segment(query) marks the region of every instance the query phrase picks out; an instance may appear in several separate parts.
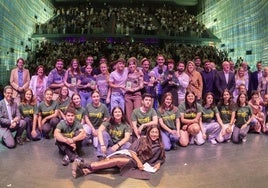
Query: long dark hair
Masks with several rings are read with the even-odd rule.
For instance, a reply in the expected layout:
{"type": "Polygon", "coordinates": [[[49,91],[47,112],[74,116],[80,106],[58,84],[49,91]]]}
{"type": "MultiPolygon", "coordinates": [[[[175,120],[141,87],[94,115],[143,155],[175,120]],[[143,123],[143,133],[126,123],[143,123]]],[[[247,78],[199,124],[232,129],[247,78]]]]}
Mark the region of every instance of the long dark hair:
{"type": "Polygon", "coordinates": [[[196,113],[197,111],[197,103],[195,94],[191,91],[187,91],[185,97],[185,102],[186,112],[184,113],[192,113],[190,112],[196,113]],[[189,105],[188,100],[187,102],[187,97],[189,94],[193,94],[195,97],[195,99],[192,105],[189,105]]]}
{"type": "Polygon", "coordinates": [[[164,147],[162,142],[162,138],[160,132],[160,128],[157,126],[151,126],[147,129],[146,136],[144,136],[140,137],[141,141],[140,140],[139,146],[137,150],[137,154],[139,158],[140,158],[143,163],[151,158],[152,158],[152,142],[153,142],[150,137],[150,133],[153,128],[157,128],[157,129],[159,133],[159,139],[156,141],[158,142],[162,152],[161,153],[161,158],[165,158],[165,152],[164,147]]]}
{"type": "Polygon", "coordinates": [[[230,97],[230,99],[228,101],[229,105],[228,106],[228,110],[233,111],[235,107],[235,104],[234,104],[231,92],[227,89],[226,89],[222,92],[220,100],[218,104],[218,108],[220,109],[220,107],[221,107],[226,104],[224,104],[224,100],[223,96],[225,92],[229,93],[230,97]]]}
{"type": "Polygon", "coordinates": [[[165,100],[169,95],[171,97],[172,101],[170,108],[170,110],[174,111],[175,112],[179,109],[177,107],[173,105],[173,97],[171,93],[170,92],[166,92],[168,93],[165,93],[163,97],[162,96],[161,105],[159,109],[160,113],[163,114],[165,110],[166,105],[165,104],[165,100]]]}
{"type": "Polygon", "coordinates": [[[237,100],[237,106],[240,107],[241,107],[241,104],[240,99],[241,95],[245,95],[246,101],[245,100],[245,105],[248,105],[248,99],[247,94],[242,93],[238,95],[237,100]]]}
{"type": "Polygon", "coordinates": [[[208,108],[214,108],[215,106],[215,101],[214,94],[211,92],[207,92],[204,97],[204,99],[202,104],[204,107],[207,103],[207,98],[210,94],[213,98],[213,101],[210,107],[208,108]]]}
{"type": "Polygon", "coordinates": [[[119,106],[117,106],[113,108],[111,114],[110,122],[112,126],[116,124],[115,119],[113,115],[113,114],[116,109],[118,109],[122,112],[121,123],[125,123],[124,124],[126,123],[126,119],[123,111],[121,107],[119,106]]]}

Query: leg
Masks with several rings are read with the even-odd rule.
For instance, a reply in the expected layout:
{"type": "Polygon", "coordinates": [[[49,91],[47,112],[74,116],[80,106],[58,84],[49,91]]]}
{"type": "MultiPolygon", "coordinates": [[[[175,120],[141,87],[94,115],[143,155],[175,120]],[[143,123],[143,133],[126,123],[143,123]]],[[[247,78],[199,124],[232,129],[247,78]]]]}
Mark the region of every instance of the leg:
{"type": "Polygon", "coordinates": [[[2,140],[3,144],[7,147],[11,149],[11,148],[15,148],[16,144],[15,145],[15,141],[11,132],[8,128],[0,128],[0,137],[2,140]]]}
{"type": "Polygon", "coordinates": [[[188,131],[180,130],[180,135],[179,144],[184,147],[188,146],[189,142],[189,135],[188,131]]]}
{"type": "Polygon", "coordinates": [[[164,148],[167,152],[168,151],[170,150],[172,145],[171,146],[170,136],[169,138],[169,133],[165,131],[163,131],[161,130],[162,141],[164,146],[164,148]]]}
{"type": "Polygon", "coordinates": [[[131,125],[131,115],[134,108],[134,105],[132,100],[133,100],[132,98],[133,96],[129,94],[125,94],[125,109],[126,119],[129,125],[131,125]]]}
{"type": "Polygon", "coordinates": [[[240,132],[240,128],[239,128],[235,126],[233,130],[232,139],[233,143],[240,143],[241,140],[239,136],[240,132]]]}

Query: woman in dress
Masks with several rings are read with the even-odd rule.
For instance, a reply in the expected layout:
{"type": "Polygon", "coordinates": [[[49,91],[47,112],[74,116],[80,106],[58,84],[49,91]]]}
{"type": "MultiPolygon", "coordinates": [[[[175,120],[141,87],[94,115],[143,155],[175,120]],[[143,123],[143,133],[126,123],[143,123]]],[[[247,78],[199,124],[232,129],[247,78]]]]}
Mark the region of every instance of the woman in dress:
{"type": "Polygon", "coordinates": [[[203,82],[201,74],[197,71],[195,69],[195,63],[192,61],[188,61],[186,67],[186,73],[189,77],[189,84],[187,88],[187,91],[189,91],[193,92],[199,102],[201,101],[203,88],[203,82]]]}
{"type": "Polygon", "coordinates": [[[91,65],[89,63],[85,68],[85,73],[81,76],[80,85],[78,86],[79,90],[79,95],[81,96],[82,102],[81,102],[83,107],[85,108],[87,105],[87,104],[91,103],[92,100],[91,95],[94,90],[96,90],[96,80],[94,76],[93,75],[93,69],[91,65]]]}
{"type": "Polygon", "coordinates": [[[76,58],[72,59],[70,67],[69,67],[65,73],[64,78],[64,83],[67,87],[69,91],[70,96],[72,96],[73,93],[77,92],[77,85],[81,84],[80,83],[80,78],[81,74],[80,67],[78,59],[74,59],[76,58]]]}
{"type": "Polygon", "coordinates": [[[19,108],[21,115],[21,119],[23,120],[26,125],[26,136],[28,140],[34,140],[34,141],[42,139],[41,138],[41,132],[39,127],[37,127],[37,118],[38,110],[36,101],[34,97],[33,92],[31,89],[26,89],[24,93],[24,95],[19,106],[19,108]]]}
{"type": "Polygon", "coordinates": [[[162,101],[160,107],[157,112],[159,120],[159,123],[161,127],[161,134],[165,150],[167,151],[171,149],[176,149],[180,136],[180,122],[178,109],[173,103],[173,96],[169,91],[167,94],[166,92],[162,98],[162,101]]]}
{"type": "Polygon", "coordinates": [[[181,103],[179,107],[181,122],[180,138],[179,142],[181,146],[187,146],[189,143],[192,144],[196,143],[197,145],[201,145],[205,142],[200,123],[200,119],[202,110],[201,104],[197,103],[196,98],[194,92],[188,91],[187,90],[185,97],[185,102],[181,103]]]}
{"type": "Polygon", "coordinates": [[[106,105],[109,110],[110,108],[110,99],[111,91],[109,85],[109,75],[110,75],[108,71],[108,67],[106,62],[104,62],[100,64],[100,68],[101,74],[97,75],[96,78],[96,82],[97,90],[99,91],[100,95],[100,99],[102,103],[106,105]]]}
{"type": "Polygon", "coordinates": [[[44,67],[43,65],[39,65],[36,69],[36,75],[34,75],[31,77],[30,84],[29,88],[32,89],[34,95],[36,99],[38,104],[42,101],[43,101],[44,97],[44,93],[47,88],[47,75],[46,77],[44,67]]]}
{"type": "Polygon", "coordinates": [[[142,136],[133,143],[128,150],[124,154],[114,155],[104,160],[99,161],[90,163],[91,164],[86,164],[82,162],[74,162],[72,166],[72,174],[74,178],[76,178],[83,175],[87,175],[94,172],[104,169],[115,167],[120,167],[121,175],[123,176],[140,179],[150,179],[150,173],[146,172],[144,165],[146,163],[150,165],[155,172],[160,169],[161,164],[163,164],[165,160],[165,152],[160,134],[160,129],[156,126],[150,126],[147,131],[146,136],[142,136]]]}
{"type": "Polygon", "coordinates": [[[98,137],[99,143],[97,149],[97,157],[104,157],[120,149],[128,149],[131,145],[129,141],[130,137],[132,131],[130,126],[127,123],[124,116],[123,110],[118,106],[113,109],[111,114],[112,114],[111,118],[109,122],[103,122],[100,126],[98,130],[98,137]]]}
{"type": "Polygon", "coordinates": [[[248,79],[245,75],[243,67],[239,67],[235,76],[235,89],[233,93],[233,95],[235,98],[240,94],[239,91],[239,87],[242,83],[243,84],[245,85],[247,92],[249,88],[248,87],[249,82],[248,79]]]}

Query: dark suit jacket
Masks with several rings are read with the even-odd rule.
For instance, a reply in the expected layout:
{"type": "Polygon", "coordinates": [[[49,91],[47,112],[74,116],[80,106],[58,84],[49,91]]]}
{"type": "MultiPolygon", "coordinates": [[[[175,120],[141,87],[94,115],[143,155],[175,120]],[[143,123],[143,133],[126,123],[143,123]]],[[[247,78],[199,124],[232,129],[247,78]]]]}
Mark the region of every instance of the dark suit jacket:
{"type": "Polygon", "coordinates": [[[229,76],[228,83],[226,83],[226,81],[225,76],[223,71],[218,71],[216,77],[215,83],[218,91],[218,97],[220,97],[222,93],[225,89],[228,89],[230,92],[232,94],[235,88],[235,74],[231,72],[229,72],[229,76]]]}
{"type": "MultiPolygon", "coordinates": [[[[7,107],[5,102],[4,99],[0,101],[0,126],[4,128],[9,127],[11,124],[11,120],[9,119],[7,107]]],[[[17,108],[17,103],[13,102],[11,106],[12,119],[14,119],[16,117],[20,117],[20,113],[18,107],[17,108]]]]}
{"type": "Polygon", "coordinates": [[[252,73],[251,76],[251,82],[250,83],[252,90],[257,90],[258,88],[258,71],[256,71],[252,73]]]}

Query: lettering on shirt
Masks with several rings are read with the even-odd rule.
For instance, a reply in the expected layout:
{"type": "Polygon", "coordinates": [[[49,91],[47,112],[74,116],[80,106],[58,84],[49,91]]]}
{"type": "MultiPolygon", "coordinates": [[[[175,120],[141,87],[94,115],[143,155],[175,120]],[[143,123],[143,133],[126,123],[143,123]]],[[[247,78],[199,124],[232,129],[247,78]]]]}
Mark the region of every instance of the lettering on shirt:
{"type": "Polygon", "coordinates": [[[73,138],[74,136],[74,132],[73,131],[69,133],[63,133],[63,136],[69,138],[73,138]]]}
{"type": "Polygon", "coordinates": [[[176,119],[176,115],[174,114],[168,116],[164,116],[161,118],[165,121],[172,121],[176,119]]]}
{"type": "Polygon", "coordinates": [[[103,117],[103,113],[99,112],[100,113],[90,113],[88,114],[90,118],[91,117],[94,118],[94,117],[97,118],[102,118],[103,117]]]}
{"type": "Polygon", "coordinates": [[[184,114],[184,118],[189,119],[194,119],[195,118],[197,114],[193,112],[191,113],[186,113],[184,114]]]}
{"type": "Polygon", "coordinates": [[[248,113],[249,112],[237,112],[237,116],[239,117],[243,117],[243,118],[247,117],[248,113]]]}
{"type": "Polygon", "coordinates": [[[76,114],[75,116],[77,120],[81,121],[82,117],[82,114],[76,114]]]}
{"type": "Polygon", "coordinates": [[[214,116],[214,112],[212,111],[211,113],[203,114],[202,115],[203,118],[208,119],[212,119],[214,116]]]}
{"type": "Polygon", "coordinates": [[[116,138],[114,137],[121,138],[123,137],[123,133],[125,133],[121,130],[119,130],[111,129],[109,132],[111,136],[111,137],[116,138]]]}
{"type": "Polygon", "coordinates": [[[22,111],[24,115],[30,115],[34,114],[34,110],[32,109],[27,109],[29,110],[24,110],[22,111]]]}
{"type": "Polygon", "coordinates": [[[151,121],[150,117],[147,117],[143,118],[138,118],[138,122],[141,124],[143,124],[147,123],[151,121]]]}
{"type": "Polygon", "coordinates": [[[232,112],[229,110],[223,110],[225,109],[221,110],[221,114],[231,115],[232,112]]]}
{"type": "Polygon", "coordinates": [[[43,111],[42,114],[44,116],[46,116],[54,114],[56,112],[53,110],[49,110],[51,111],[43,111]]]}

